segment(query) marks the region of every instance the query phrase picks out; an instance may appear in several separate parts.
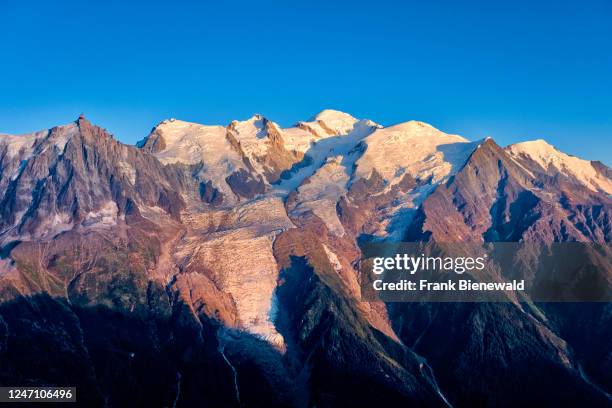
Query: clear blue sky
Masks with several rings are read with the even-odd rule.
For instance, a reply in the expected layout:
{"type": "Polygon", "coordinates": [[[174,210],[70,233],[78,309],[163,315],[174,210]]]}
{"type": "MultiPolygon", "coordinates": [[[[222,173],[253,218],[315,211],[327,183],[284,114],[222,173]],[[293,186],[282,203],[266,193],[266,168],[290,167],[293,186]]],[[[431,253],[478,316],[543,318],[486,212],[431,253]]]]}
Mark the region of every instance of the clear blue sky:
{"type": "Polygon", "coordinates": [[[612,165],[612,1],[592,1],[413,1],[311,1],[306,2],[218,1],[46,1],[2,0],[0,7],[0,133],[23,133],[73,121],[81,112],[128,144],[144,137],[155,124],[168,116],[208,124],[226,124],[233,119],[245,119],[257,111],[286,127],[325,108],[337,109],[387,125],[412,119],[423,120],[447,132],[459,133],[471,139],[493,136],[500,144],[543,137],[564,151],[612,165]]]}

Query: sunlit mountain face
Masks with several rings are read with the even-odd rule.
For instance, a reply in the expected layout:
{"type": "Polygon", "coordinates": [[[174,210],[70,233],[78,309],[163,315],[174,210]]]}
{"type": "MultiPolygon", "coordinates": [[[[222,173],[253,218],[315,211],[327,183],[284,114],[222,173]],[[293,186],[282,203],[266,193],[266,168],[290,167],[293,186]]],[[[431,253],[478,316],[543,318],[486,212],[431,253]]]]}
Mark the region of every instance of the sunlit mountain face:
{"type": "MultiPolygon", "coordinates": [[[[21,136],[0,135],[0,385],[76,386],[80,406],[289,406],[294,407],[397,406],[612,406],[612,307],[610,303],[541,303],[528,298],[496,303],[387,303],[361,299],[359,266],[363,242],[411,242],[470,243],[499,242],[592,242],[607,245],[612,239],[612,171],[603,164],[567,155],[541,139],[503,147],[490,138],[474,141],[441,131],[423,122],[411,121],[387,127],[337,111],[326,110],[287,129],[260,115],[226,125],[204,125],[169,119],[157,125],[137,146],[127,146],[83,117],[69,124],[21,136]]],[[[609,268],[598,278],[612,283],[609,268]]]]}

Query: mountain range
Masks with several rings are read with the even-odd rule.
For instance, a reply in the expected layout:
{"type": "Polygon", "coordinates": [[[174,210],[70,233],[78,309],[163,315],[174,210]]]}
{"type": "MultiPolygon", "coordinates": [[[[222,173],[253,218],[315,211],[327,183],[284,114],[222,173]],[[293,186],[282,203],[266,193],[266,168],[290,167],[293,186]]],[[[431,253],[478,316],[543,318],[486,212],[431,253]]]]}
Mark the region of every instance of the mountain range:
{"type": "MultiPolygon", "coordinates": [[[[455,406],[566,406],[571,405],[612,406],[612,307],[610,303],[541,303],[526,299],[497,303],[387,303],[361,300],[359,264],[362,242],[430,241],[444,243],[524,242],[589,242],[609,244],[612,239],[612,170],[601,162],[584,160],[561,152],[542,139],[501,147],[491,137],[473,142],[415,120],[387,127],[334,110],[326,110],[287,129],[260,115],[224,126],[209,126],[172,119],[162,121],[136,146],[125,145],[83,116],[69,124],[21,136],[0,135],[0,385],[76,385],[78,402],[84,406],[455,406]]],[[[611,270],[599,278],[612,285],[611,270]]]]}

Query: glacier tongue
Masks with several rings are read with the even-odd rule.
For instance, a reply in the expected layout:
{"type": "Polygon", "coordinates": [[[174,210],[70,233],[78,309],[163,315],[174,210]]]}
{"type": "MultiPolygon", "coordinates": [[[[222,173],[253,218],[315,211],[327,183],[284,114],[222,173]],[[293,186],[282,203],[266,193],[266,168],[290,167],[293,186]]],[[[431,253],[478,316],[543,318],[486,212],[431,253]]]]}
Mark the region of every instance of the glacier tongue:
{"type": "Polygon", "coordinates": [[[202,269],[212,272],[211,278],[221,290],[231,295],[235,303],[238,315],[239,327],[266,340],[280,350],[284,350],[284,339],[276,330],[272,321],[274,312],[273,297],[278,277],[278,268],[273,254],[272,245],[277,234],[287,229],[294,227],[284,209],[283,203],[279,198],[269,197],[244,203],[231,210],[217,210],[212,214],[208,213],[194,215],[189,219],[190,231],[176,250],[175,259],[188,259],[187,268],[191,265],[197,270],[202,269]]]}

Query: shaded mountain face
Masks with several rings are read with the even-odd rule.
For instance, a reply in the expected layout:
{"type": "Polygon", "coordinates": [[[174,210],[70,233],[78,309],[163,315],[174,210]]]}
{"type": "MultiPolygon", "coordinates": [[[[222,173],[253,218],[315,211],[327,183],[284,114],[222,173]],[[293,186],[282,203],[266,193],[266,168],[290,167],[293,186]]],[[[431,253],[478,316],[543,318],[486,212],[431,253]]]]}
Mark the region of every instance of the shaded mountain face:
{"type": "Polygon", "coordinates": [[[493,406],[585,404],[610,407],[612,361],[611,304],[540,304],[526,299],[504,303],[455,304],[362,302],[358,269],[363,241],[512,242],[611,242],[612,180],[608,167],[564,154],[541,140],[501,148],[491,139],[472,142],[416,121],[385,127],[329,109],[288,129],[259,115],[224,126],[207,126],[171,119],[161,123],[136,147],[126,146],[82,117],[70,124],[23,136],[0,135],[0,382],[4,385],[77,385],[79,403],[85,406],[373,406],[493,406]]]}

